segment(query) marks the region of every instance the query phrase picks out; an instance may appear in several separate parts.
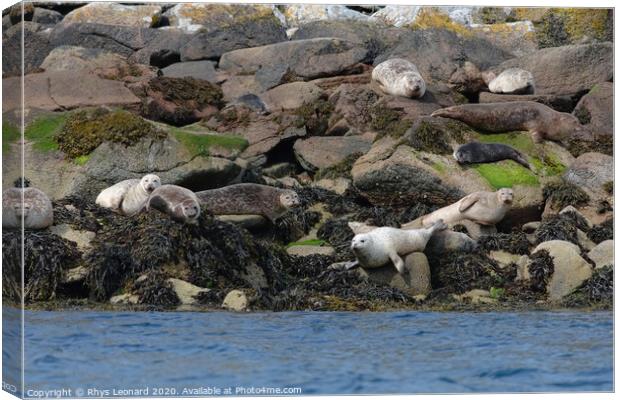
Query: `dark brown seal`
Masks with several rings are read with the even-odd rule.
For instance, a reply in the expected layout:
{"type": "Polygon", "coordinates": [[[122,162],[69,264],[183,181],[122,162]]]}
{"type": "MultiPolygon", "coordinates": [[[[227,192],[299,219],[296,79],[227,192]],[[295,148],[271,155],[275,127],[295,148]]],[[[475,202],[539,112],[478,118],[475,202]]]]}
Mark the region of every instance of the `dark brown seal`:
{"type": "Polygon", "coordinates": [[[175,185],[163,185],[153,190],[147,202],[146,209],[149,210],[152,208],[167,214],[174,220],[178,222],[191,223],[195,223],[200,214],[200,205],[197,197],[191,190],[175,185]]]}
{"type": "Polygon", "coordinates": [[[257,215],[261,215],[273,222],[292,207],[301,204],[297,193],[292,190],[281,189],[270,186],[250,183],[240,183],[216,189],[201,191],[196,193],[201,205],[205,206],[209,211],[216,215],[246,215],[250,214],[257,215]]]}
{"type": "Polygon", "coordinates": [[[539,143],[544,139],[556,141],[561,141],[572,138],[591,139],[590,133],[581,125],[576,117],[570,114],[556,111],[542,104],[528,101],[521,102],[490,103],[480,104],[467,104],[449,107],[432,112],[431,117],[444,117],[459,120],[477,129],[489,132],[498,133],[529,130],[535,143],[539,143]]]}

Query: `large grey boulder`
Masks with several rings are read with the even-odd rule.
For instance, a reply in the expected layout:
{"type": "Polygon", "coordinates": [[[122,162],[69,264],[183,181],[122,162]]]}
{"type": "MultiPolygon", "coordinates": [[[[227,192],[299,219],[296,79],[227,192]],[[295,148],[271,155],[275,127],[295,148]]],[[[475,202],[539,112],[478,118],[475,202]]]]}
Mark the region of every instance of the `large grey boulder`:
{"type": "Polygon", "coordinates": [[[323,96],[324,91],[312,83],[308,82],[292,82],[286,84],[280,85],[266,92],[260,96],[267,109],[272,112],[283,110],[293,110],[298,108],[307,103],[313,103],[323,96]]]}
{"type": "Polygon", "coordinates": [[[109,2],[93,2],[72,11],[64,17],[63,24],[80,23],[96,23],[109,25],[124,26],[150,27],[154,17],[158,16],[161,12],[161,6],[156,4],[146,5],[128,5],[109,2]]]}
{"type": "Polygon", "coordinates": [[[607,265],[614,265],[614,240],[607,240],[600,243],[595,247],[587,254],[589,259],[593,261],[597,269],[603,267],[607,265]]]}
{"type": "Polygon", "coordinates": [[[576,158],[563,175],[564,180],[574,184],[583,189],[592,196],[605,198],[609,196],[602,185],[614,180],[614,161],[612,156],[607,155],[600,153],[590,152],[583,154],[576,158]]]}
{"type": "Polygon", "coordinates": [[[319,169],[331,167],[337,164],[347,157],[354,154],[359,153],[364,154],[371,148],[371,141],[364,138],[352,136],[344,137],[313,137],[296,141],[294,147],[295,156],[305,170],[312,171],[319,169]]]}
{"type": "Polygon", "coordinates": [[[208,81],[215,84],[218,80],[217,74],[215,69],[213,61],[201,60],[203,61],[191,61],[172,64],[162,69],[161,71],[164,76],[179,78],[189,77],[208,81]]]}
{"type": "Polygon", "coordinates": [[[49,35],[43,31],[43,26],[33,22],[24,22],[10,27],[6,32],[3,32],[2,45],[2,68],[3,76],[20,76],[22,73],[27,74],[38,71],[42,62],[49,53],[53,50],[54,46],[49,41],[49,35]],[[24,67],[22,72],[22,36],[24,43],[23,50],[24,54],[23,59],[24,67]],[[24,34],[22,34],[22,26],[24,34]]]}
{"type": "Polygon", "coordinates": [[[603,82],[595,85],[585,96],[584,95],[574,109],[573,113],[580,121],[583,124],[593,133],[595,137],[606,136],[612,136],[614,127],[613,122],[613,82],[603,82]]]}

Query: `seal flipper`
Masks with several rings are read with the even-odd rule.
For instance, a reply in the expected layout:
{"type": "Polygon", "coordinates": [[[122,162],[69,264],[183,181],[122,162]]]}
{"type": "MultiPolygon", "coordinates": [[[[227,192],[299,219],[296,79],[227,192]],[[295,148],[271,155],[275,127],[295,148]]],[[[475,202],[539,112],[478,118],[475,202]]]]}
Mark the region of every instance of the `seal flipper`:
{"type": "Polygon", "coordinates": [[[400,274],[403,275],[405,271],[403,259],[398,255],[396,251],[392,251],[388,255],[390,259],[400,274]]]}
{"type": "Polygon", "coordinates": [[[479,200],[480,196],[480,194],[476,192],[469,195],[461,199],[458,210],[462,213],[468,209],[472,206],[479,200]]]}
{"type": "Polygon", "coordinates": [[[531,166],[527,161],[523,155],[517,151],[514,159],[513,160],[526,168],[531,170],[531,166]]]}

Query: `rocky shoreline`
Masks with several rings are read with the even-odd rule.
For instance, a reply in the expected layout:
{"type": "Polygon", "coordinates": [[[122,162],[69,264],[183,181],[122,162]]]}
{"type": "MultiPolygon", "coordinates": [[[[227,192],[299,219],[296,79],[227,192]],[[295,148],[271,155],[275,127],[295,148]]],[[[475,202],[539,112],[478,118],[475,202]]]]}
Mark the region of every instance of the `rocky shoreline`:
{"type": "MultiPolygon", "coordinates": [[[[343,6],[149,5],[35,3],[24,12],[14,8],[3,12],[3,190],[20,176],[20,149],[25,153],[25,176],[53,200],[54,226],[25,232],[25,300],[27,309],[241,311],[384,311],[388,310],[467,311],[613,308],[613,48],[609,10],[537,9],[470,7],[429,8],[392,6],[369,9],[343,6]],[[273,223],[258,215],[215,216],[204,208],[197,225],[180,224],[155,211],[128,218],[95,205],[96,194],[113,183],[155,172],[163,182],[201,191],[243,182],[295,189],[302,203],[273,223]],[[503,187],[513,188],[515,198],[509,213],[495,227],[463,222],[431,240],[424,251],[403,256],[407,274],[401,275],[390,265],[377,269],[342,269],[343,262],[352,261],[350,222],[399,227],[476,191],[494,191],[503,187]],[[532,101],[573,115],[595,140],[533,141],[528,132],[486,133],[454,119],[429,116],[436,110],[460,104],[532,101]],[[413,62],[426,83],[426,93],[419,100],[385,94],[371,80],[372,70],[382,61],[399,57],[413,62]],[[526,157],[531,170],[508,159],[486,164],[459,165],[451,155],[458,146],[473,141],[510,145],[526,157]],[[511,68],[526,70],[535,82],[534,94],[492,94],[485,79],[511,68]],[[19,140],[19,43],[22,23],[26,32],[25,141],[19,140]]],[[[20,304],[20,232],[3,229],[3,298],[6,304],[20,304]]]]}

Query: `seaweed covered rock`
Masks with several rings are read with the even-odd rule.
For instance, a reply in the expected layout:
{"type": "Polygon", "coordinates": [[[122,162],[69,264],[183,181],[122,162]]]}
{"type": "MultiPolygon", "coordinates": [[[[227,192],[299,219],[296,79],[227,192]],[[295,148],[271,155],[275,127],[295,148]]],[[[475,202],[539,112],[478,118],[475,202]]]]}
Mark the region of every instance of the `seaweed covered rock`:
{"type": "Polygon", "coordinates": [[[407,255],[404,259],[405,274],[401,274],[395,269],[393,265],[388,265],[380,268],[368,269],[360,268],[359,273],[371,282],[396,288],[401,290],[411,296],[425,295],[429,293],[431,289],[431,273],[427,258],[423,253],[416,252],[407,255]]]}
{"type": "Polygon", "coordinates": [[[605,240],[593,248],[587,255],[590,260],[594,262],[596,270],[609,265],[613,267],[614,265],[614,240],[605,240]]]}
{"type": "Polygon", "coordinates": [[[502,286],[504,282],[500,275],[501,270],[496,262],[481,252],[449,252],[442,255],[434,256],[429,259],[431,265],[432,279],[432,286],[435,290],[439,290],[450,293],[463,293],[472,289],[484,289],[488,290],[492,287],[502,286]]]}
{"type": "Polygon", "coordinates": [[[569,242],[560,240],[552,240],[540,244],[534,249],[533,254],[541,250],[546,250],[553,259],[553,273],[546,286],[549,300],[554,301],[560,300],[579,286],[592,275],[592,267],[580,256],[581,252],[578,246],[569,242]]]}
{"type": "Polygon", "coordinates": [[[552,207],[559,210],[569,206],[573,206],[578,207],[587,204],[591,197],[582,189],[578,186],[569,182],[561,181],[563,182],[551,182],[543,187],[543,196],[547,202],[549,202],[552,207]]]}
{"type": "Polygon", "coordinates": [[[614,270],[613,266],[605,266],[594,271],[590,278],[585,281],[574,291],[564,298],[563,304],[569,307],[597,307],[605,309],[613,309],[614,285],[614,270]]]}
{"type": "Polygon", "coordinates": [[[487,251],[500,250],[505,251],[512,254],[525,255],[529,254],[529,242],[524,232],[514,231],[508,234],[504,233],[498,233],[491,235],[486,235],[478,238],[477,243],[480,248],[487,251]]]}
{"type": "Polygon", "coordinates": [[[613,218],[611,218],[606,220],[602,223],[593,227],[588,233],[588,237],[594,242],[598,244],[606,240],[613,240],[613,218]]]}
{"type": "Polygon", "coordinates": [[[153,79],[149,82],[143,93],[136,89],[137,94],[144,99],[142,110],[142,115],[147,118],[168,123],[177,126],[187,125],[208,117],[216,113],[222,106],[222,91],[220,87],[208,81],[189,77],[177,78],[162,76],[153,79]]]}
{"type": "MultiPolygon", "coordinates": [[[[36,301],[42,301],[53,300],[62,296],[61,290],[64,271],[76,266],[81,261],[81,256],[75,244],[48,231],[28,231],[24,232],[23,252],[24,256],[24,300],[27,304],[36,301]]],[[[22,289],[21,285],[22,273],[21,255],[22,251],[22,241],[21,232],[4,231],[2,236],[3,282],[3,297],[17,303],[22,300],[22,289]]]]}
{"type": "Polygon", "coordinates": [[[579,102],[575,107],[573,113],[586,128],[596,137],[608,136],[613,135],[613,82],[603,82],[594,86],[586,95],[581,98],[579,102]]]}

